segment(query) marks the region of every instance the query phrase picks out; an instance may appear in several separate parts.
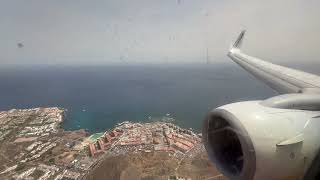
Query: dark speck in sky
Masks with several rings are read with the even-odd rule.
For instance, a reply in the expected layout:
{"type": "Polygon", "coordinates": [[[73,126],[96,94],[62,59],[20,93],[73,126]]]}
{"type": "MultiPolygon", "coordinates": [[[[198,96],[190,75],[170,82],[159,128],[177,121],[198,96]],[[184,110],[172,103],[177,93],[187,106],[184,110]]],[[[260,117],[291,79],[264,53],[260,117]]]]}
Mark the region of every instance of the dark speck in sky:
{"type": "Polygon", "coordinates": [[[21,43],[19,43],[17,44],[18,48],[23,48],[25,46],[21,43]]]}

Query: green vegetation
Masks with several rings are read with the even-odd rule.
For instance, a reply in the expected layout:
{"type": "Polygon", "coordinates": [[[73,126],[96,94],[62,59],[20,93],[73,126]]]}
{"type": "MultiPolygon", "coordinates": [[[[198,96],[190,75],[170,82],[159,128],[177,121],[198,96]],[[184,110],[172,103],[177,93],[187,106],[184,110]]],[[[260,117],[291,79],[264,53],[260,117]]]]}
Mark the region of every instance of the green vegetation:
{"type": "Polygon", "coordinates": [[[55,159],[54,158],[50,158],[48,162],[49,162],[50,165],[54,165],[55,163],[55,159]]]}
{"type": "Polygon", "coordinates": [[[101,133],[97,133],[93,134],[89,137],[89,140],[94,142],[95,141],[104,134],[102,131],[101,133]]]}

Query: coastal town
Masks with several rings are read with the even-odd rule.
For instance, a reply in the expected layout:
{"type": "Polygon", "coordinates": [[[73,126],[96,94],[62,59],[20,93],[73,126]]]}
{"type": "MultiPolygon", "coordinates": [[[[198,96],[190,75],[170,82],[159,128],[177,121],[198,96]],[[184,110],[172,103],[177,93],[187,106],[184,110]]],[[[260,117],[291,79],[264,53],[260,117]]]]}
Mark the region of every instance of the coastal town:
{"type": "Polygon", "coordinates": [[[143,124],[139,123],[133,123],[126,121],[117,126],[113,130],[109,132],[107,131],[100,137],[94,142],[88,144],[89,148],[90,154],[93,157],[105,151],[110,154],[126,154],[130,152],[144,151],[142,152],[162,151],[172,153],[175,157],[183,156],[191,150],[197,145],[201,144],[201,135],[196,134],[190,130],[183,129],[171,123],[160,122],[146,123],[143,124]]]}
{"type": "MultiPolygon", "coordinates": [[[[107,157],[117,157],[123,155],[143,153],[150,154],[160,152],[166,153],[177,162],[177,169],[184,158],[191,158],[205,151],[201,141],[201,134],[197,134],[190,130],[181,128],[172,123],[166,122],[139,123],[126,121],[118,124],[112,129],[107,130],[103,132],[90,135],[84,130],[70,131],[66,131],[61,128],[61,124],[64,119],[66,111],[62,109],[54,107],[55,108],[39,108],[19,110],[15,109],[7,111],[0,112],[0,179],[40,179],[38,180],[51,179],[57,180],[64,179],[88,179],[88,175],[107,157]]],[[[174,174],[167,178],[175,177],[174,174]]]]}

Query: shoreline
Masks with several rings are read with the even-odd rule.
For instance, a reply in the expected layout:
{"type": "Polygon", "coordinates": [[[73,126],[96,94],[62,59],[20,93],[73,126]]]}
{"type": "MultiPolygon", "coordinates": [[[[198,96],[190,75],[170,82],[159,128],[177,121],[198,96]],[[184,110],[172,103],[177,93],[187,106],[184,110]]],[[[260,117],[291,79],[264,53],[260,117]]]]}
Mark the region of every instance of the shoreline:
{"type": "MultiPolygon", "coordinates": [[[[173,123],[163,122],[152,122],[140,123],[125,121],[104,132],[96,134],[90,134],[83,129],[70,131],[63,129],[61,125],[66,115],[66,109],[55,107],[50,108],[14,109],[0,112],[0,152],[3,154],[0,157],[0,178],[31,178],[36,179],[47,178],[52,178],[57,180],[65,178],[74,179],[90,179],[88,175],[92,176],[100,174],[100,170],[111,160],[120,166],[125,162],[130,165],[131,170],[136,168],[135,172],[139,174],[139,177],[145,177],[153,174],[156,169],[146,171],[140,167],[149,166],[153,163],[162,163],[161,156],[166,159],[168,165],[152,165],[159,168],[165,167],[170,171],[162,176],[167,178],[177,173],[186,177],[192,176],[188,171],[178,172],[185,168],[182,162],[186,161],[191,165],[191,160],[206,154],[201,139],[200,135],[190,130],[181,128],[173,123]],[[155,159],[151,162],[147,157],[155,159]],[[138,162],[136,158],[140,158],[138,162]]],[[[209,166],[202,166],[205,170],[204,176],[209,176],[209,166]]],[[[128,171],[120,168],[115,176],[128,171]]],[[[210,164],[209,160],[204,156],[202,159],[210,164]]]]}

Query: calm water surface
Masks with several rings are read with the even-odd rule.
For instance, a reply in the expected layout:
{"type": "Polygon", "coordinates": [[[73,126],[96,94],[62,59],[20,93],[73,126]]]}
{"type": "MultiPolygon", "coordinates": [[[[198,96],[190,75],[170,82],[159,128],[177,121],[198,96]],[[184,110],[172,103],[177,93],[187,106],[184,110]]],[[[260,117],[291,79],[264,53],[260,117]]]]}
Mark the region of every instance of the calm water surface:
{"type": "Polygon", "coordinates": [[[125,120],[146,122],[160,118],[168,114],[175,119],[177,124],[187,128],[192,128],[199,131],[202,125],[202,121],[208,111],[224,104],[236,101],[262,99],[275,95],[275,92],[232,63],[224,65],[210,65],[158,66],[130,66],[70,67],[55,66],[19,67],[2,68],[0,74],[0,110],[7,110],[13,108],[25,108],[58,106],[68,109],[67,117],[63,124],[64,128],[70,130],[84,128],[91,132],[98,132],[112,127],[117,123],[125,120]]]}

